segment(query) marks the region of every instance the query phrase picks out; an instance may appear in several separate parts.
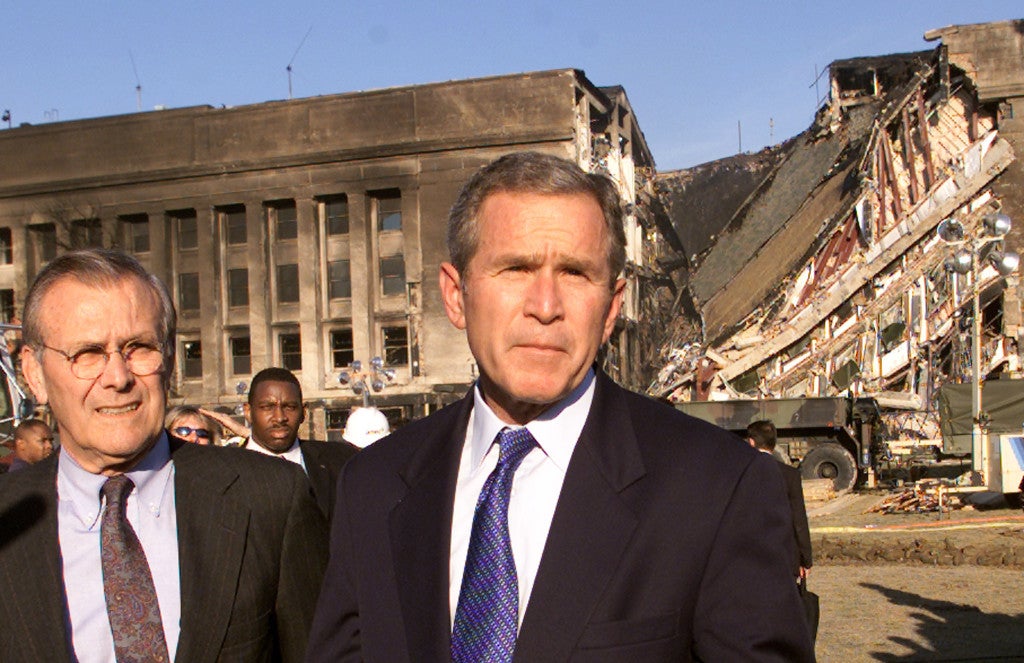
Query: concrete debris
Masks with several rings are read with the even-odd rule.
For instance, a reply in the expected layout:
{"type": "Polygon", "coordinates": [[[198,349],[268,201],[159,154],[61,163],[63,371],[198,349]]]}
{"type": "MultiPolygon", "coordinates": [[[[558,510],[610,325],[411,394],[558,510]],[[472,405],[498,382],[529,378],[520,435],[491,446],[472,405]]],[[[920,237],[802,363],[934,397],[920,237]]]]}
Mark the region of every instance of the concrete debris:
{"type": "Polygon", "coordinates": [[[973,545],[957,546],[948,539],[943,541],[921,540],[870,543],[866,541],[834,539],[826,536],[813,541],[816,563],[873,563],[884,562],[898,564],[946,566],[979,565],[1024,568],[1024,544],[1011,542],[996,547],[982,548],[973,545]]]}

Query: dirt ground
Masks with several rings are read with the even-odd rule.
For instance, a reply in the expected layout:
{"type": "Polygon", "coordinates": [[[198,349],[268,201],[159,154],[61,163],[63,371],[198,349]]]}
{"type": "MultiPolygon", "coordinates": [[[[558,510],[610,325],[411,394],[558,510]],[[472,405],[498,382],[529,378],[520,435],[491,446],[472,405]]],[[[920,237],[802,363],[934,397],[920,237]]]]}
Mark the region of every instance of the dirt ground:
{"type": "Polygon", "coordinates": [[[967,508],[944,513],[864,513],[889,495],[881,491],[845,495],[825,503],[807,504],[816,559],[807,586],[821,597],[821,622],[816,645],[819,662],[892,661],[1024,661],[1024,513],[1018,508],[967,508]]]}

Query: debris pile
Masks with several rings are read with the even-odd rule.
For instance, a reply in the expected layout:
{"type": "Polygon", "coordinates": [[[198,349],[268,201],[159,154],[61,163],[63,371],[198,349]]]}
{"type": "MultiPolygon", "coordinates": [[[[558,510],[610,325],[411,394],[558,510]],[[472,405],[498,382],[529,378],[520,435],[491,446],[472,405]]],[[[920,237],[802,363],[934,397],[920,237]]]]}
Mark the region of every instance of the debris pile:
{"type": "Polygon", "coordinates": [[[954,487],[954,482],[935,479],[918,481],[914,485],[887,497],[863,513],[914,513],[933,512],[958,509],[964,506],[963,500],[957,494],[941,494],[943,486],[954,487]]]}
{"type": "MultiPolygon", "coordinates": [[[[700,320],[700,338],[672,338],[663,350],[664,367],[650,388],[652,395],[684,400],[835,395],[851,390],[902,410],[916,411],[929,387],[964,378],[962,318],[970,315],[972,287],[981,293],[983,307],[1001,307],[1006,283],[994,267],[979,268],[973,284],[945,268],[952,250],[935,236],[940,222],[953,216],[969,236],[980,232],[983,218],[1003,208],[991,184],[1014,159],[1012,147],[999,136],[996,109],[980,103],[968,77],[948,63],[941,50],[839,61],[831,65],[833,94],[808,131],[791,141],[758,172],[763,180],[725,220],[684,205],[685,194],[712,194],[726,186],[724,166],[702,179],[695,175],[677,192],[678,174],[663,174],[661,181],[675,226],[716,232],[688,256],[687,302],[700,320]]],[[[1015,357],[996,315],[986,315],[983,376],[1015,357]]],[[[935,437],[934,425],[907,420],[908,439],[935,437]]]]}
{"type": "Polygon", "coordinates": [[[944,566],[976,565],[981,566],[1000,566],[1024,569],[1024,540],[1010,541],[994,546],[983,547],[972,545],[959,546],[947,539],[936,541],[917,539],[905,542],[900,540],[872,542],[833,539],[826,536],[814,541],[815,563],[887,563],[944,566]]]}

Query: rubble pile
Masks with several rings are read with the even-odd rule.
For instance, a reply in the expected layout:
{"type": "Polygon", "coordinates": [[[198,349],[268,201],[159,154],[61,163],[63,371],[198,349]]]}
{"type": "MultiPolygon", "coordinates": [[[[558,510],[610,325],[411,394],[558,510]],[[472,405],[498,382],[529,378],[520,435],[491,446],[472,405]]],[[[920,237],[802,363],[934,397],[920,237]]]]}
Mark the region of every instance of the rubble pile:
{"type": "Polygon", "coordinates": [[[981,566],[998,566],[1024,569],[1024,535],[1018,530],[1016,535],[1005,543],[995,546],[957,545],[949,540],[935,541],[922,539],[869,542],[854,539],[846,540],[833,539],[826,536],[813,542],[815,563],[887,563],[944,566],[976,565],[981,566]]]}
{"type": "Polygon", "coordinates": [[[962,508],[965,504],[959,495],[953,494],[940,495],[942,487],[955,487],[955,482],[936,479],[925,479],[887,497],[863,513],[914,513],[933,512],[953,510],[962,508]]]}

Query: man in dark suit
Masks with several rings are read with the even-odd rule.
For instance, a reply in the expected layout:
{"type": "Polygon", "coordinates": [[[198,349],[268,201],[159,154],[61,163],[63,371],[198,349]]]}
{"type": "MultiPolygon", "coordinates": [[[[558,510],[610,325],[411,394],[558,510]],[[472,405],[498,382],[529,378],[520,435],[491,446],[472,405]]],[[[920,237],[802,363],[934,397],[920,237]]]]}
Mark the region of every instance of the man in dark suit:
{"type": "Polygon", "coordinates": [[[238,450],[202,447],[169,437],[162,427],[175,344],[175,311],[165,287],[133,258],[112,251],[88,250],[65,254],[50,262],[39,274],[26,299],[22,359],[25,377],[38,402],[49,405],[61,436],[61,452],[0,482],[0,594],[12,600],[0,601],[0,656],[6,661],[164,660],[193,661],[299,661],[304,655],[317,591],[325,564],[326,524],[299,469],[238,450]]]}
{"type": "Polygon", "coordinates": [[[311,635],[308,661],[544,661],[813,660],[812,648],[788,565],[793,546],[788,508],[772,462],[723,431],[617,386],[594,365],[599,348],[612,334],[624,292],[625,239],[618,190],[607,177],[585,174],[575,164],[536,152],[506,155],[483,169],[465,186],[449,217],[448,241],[451,261],[440,266],[442,300],[452,324],[465,331],[481,377],[467,398],[364,449],[342,470],[331,538],[331,558],[311,635]]]}
{"type": "MultiPolygon", "coordinates": [[[[780,461],[777,466],[782,475],[791,511],[797,553],[793,565],[793,572],[795,576],[806,579],[808,570],[813,564],[812,548],[808,522],[802,488],[802,479],[798,469],[780,461]]],[[[747,440],[752,447],[774,457],[774,451],[777,444],[777,429],[771,421],[762,420],[753,422],[747,428],[747,440]]]]}
{"type": "Polygon", "coordinates": [[[9,471],[13,472],[32,466],[52,454],[54,438],[50,427],[42,420],[33,418],[22,421],[15,429],[13,435],[13,459],[10,465],[9,471]]]}
{"type": "Polygon", "coordinates": [[[335,488],[341,468],[359,449],[348,442],[323,442],[298,439],[298,430],[305,417],[301,387],[296,377],[287,368],[271,367],[262,370],[254,376],[249,388],[248,401],[244,406],[244,413],[251,426],[251,434],[243,446],[247,449],[290,461],[302,467],[308,477],[318,504],[325,517],[330,518],[335,500],[335,488]]]}

